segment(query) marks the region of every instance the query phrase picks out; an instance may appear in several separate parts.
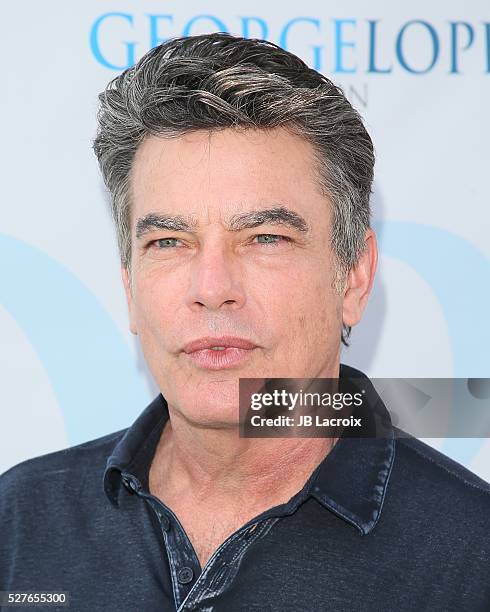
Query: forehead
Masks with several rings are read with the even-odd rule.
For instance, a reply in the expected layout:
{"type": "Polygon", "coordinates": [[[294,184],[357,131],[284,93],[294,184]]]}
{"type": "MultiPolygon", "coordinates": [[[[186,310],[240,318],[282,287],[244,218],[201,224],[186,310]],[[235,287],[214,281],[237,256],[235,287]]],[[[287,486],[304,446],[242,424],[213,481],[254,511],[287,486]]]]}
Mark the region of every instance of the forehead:
{"type": "Polygon", "coordinates": [[[133,163],[131,174],[132,206],[132,217],[159,210],[190,214],[200,217],[203,213],[231,213],[248,208],[267,207],[271,204],[284,205],[303,213],[308,209],[311,217],[317,207],[320,214],[325,215],[326,199],[320,190],[317,174],[317,164],[312,145],[302,138],[283,128],[263,129],[227,129],[216,131],[199,130],[171,138],[148,136],[138,148],[133,163]]]}

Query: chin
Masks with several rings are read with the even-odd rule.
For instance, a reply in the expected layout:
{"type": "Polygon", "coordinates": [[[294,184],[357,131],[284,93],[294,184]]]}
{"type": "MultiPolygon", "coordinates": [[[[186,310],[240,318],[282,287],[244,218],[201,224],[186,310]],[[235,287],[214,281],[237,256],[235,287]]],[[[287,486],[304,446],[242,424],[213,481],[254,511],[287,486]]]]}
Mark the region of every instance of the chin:
{"type": "Polygon", "coordinates": [[[199,386],[199,390],[194,393],[191,397],[187,397],[182,406],[182,411],[184,411],[188,419],[200,424],[211,426],[215,423],[217,427],[220,423],[237,424],[239,416],[239,410],[238,379],[232,380],[211,381],[203,383],[199,386]]]}
{"type": "Polygon", "coordinates": [[[226,404],[218,405],[216,401],[200,403],[197,410],[195,406],[186,411],[186,416],[188,420],[198,425],[212,429],[213,427],[220,428],[224,426],[236,426],[239,421],[239,409],[237,404],[230,405],[226,404]]]}

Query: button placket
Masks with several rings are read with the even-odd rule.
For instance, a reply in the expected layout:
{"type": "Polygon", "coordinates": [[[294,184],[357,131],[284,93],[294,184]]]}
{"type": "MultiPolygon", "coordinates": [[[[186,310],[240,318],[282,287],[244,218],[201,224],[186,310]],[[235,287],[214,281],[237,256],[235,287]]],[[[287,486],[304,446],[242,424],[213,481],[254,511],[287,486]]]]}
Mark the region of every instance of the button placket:
{"type": "Polygon", "coordinates": [[[238,571],[238,567],[233,567],[233,563],[240,563],[246,551],[252,543],[267,533],[277,521],[279,517],[273,517],[250,527],[236,532],[223,542],[206,564],[201,574],[197,579],[187,597],[179,608],[177,612],[190,612],[198,609],[203,611],[202,602],[205,598],[210,596],[214,597],[219,595],[223,587],[223,578],[231,571],[238,571]]]}
{"type": "Polygon", "coordinates": [[[196,571],[199,564],[197,557],[187,536],[175,514],[156,497],[150,493],[141,489],[141,484],[139,489],[135,492],[147,502],[158,519],[163,537],[165,550],[168,560],[173,593],[177,609],[188,595],[195,573],[191,566],[196,564],[196,571]],[[182,574],[178,574],[181,570],[185,570],[182,574]]]}
{"type": "Polygon", "coordinates": [[[151,505],[155,511],[160,522],[170,569],[172,588],[177,609],[187,596],[195,576],[195,572],[191,566],[193,559],[192,547],[188,538],[180,524],[173,513],[158,499],[156,503],[152,503],[151,505]],[[175,517],[175,521],[170,522],[170,520],[163,511],[164,507],[171,517],[175,517]]]}
{"type": "Polygon", "coordinates": [[[176,608],[180,607],[192,588],[195,575],[194,571],[190,565],[192,561],[191,549],[191,545],[186,535],[182,530],[177,524],[168,531],[164,532],[165,545],[169,563],[172,584],[176,608]]]}
{"type": "Polygon", "coordinates": [[[179,611],[200,578],[200,573],[197,569],[201,565],[196,565],[196,570],[193,569],[192,564],[194,560],[199,563],[187,534],[173,512],[158,499],[150,494],[146,494],[147,500],[158,518],[162,532],[164,543],[169,565],[172,588],[177,611],[179,611]],[[163,508],[167,511],[170,519],[164,513],[163,508]]]}

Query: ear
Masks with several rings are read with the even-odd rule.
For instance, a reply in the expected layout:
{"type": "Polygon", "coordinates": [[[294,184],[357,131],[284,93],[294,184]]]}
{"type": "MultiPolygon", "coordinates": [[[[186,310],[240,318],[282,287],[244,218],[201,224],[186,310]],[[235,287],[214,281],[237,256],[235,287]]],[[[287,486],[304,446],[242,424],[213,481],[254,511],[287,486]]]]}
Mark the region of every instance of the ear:
{"type": "Polygon", "coordinates": [[[130,330],[134,335],[138,334],[135,320],[133,298],[128,269],[125,266],[121,266],[121,273],[128,307],[129,319],[129,324],[130,330]]]}
{"type": "Polygon", "coordinates": [[[372,229],[368,229],[365,236],[365,248],[358,261],[349,272],[344,292],[343,305],[343,322],[345,325],[352,326],[356,325],[360,320],[368,299],[374,280],[378,257],[376,235],[372,229]]]}

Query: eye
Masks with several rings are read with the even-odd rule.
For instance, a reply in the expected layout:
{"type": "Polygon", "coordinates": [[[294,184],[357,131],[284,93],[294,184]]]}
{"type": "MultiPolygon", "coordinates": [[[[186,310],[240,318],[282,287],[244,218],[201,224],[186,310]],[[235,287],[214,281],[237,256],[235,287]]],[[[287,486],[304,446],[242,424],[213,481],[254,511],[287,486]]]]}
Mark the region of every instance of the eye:
{"type": "Polygon", "coordinates": [[[258,242],[260,244],[274,245],[275,246],[282,242],[291,242],[291,238],[285,236],[272,234],[260,234],[253,237],[259,239],[258,242]]]}
{"type": "Polygon", "coordinates": [[[180,240],[179,239],[169,237],[171,238],[163,238],[155,240],[149,243],[148,247],[153,247],[157,249],[158,250],[164,250],[176,246],[175,242],[180,240]]]}

